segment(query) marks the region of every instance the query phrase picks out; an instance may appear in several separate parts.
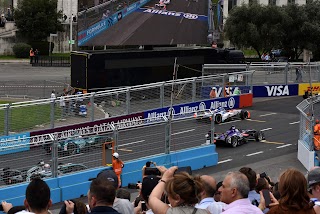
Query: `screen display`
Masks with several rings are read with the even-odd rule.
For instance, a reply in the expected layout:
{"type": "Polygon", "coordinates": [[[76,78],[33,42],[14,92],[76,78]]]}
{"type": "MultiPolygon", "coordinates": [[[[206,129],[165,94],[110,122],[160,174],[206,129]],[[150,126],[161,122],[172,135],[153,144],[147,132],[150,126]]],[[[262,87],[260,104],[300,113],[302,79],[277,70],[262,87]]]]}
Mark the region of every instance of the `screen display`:
{"type": "Polygon", "coordinates": [[[165,45],[188,44],[198,44],[196,45],[208,44],[208,0],[78,0],[78,46],[103,46],[140,45],[165,45]]]}

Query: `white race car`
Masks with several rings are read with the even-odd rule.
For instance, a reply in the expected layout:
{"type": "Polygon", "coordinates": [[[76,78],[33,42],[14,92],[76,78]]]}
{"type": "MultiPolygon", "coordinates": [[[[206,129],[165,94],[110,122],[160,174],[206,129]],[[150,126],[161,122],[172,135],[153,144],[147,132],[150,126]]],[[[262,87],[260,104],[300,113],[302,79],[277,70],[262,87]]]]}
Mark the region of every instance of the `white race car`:
{"type": "Polygon", "coordinates": [[[239,118],[243,120],[245,119],[249,119],[250,117],[250,112],[246,110],[241,109],[225,110],[224,108],[220,107],[219,108],[212,110],[208,109],[202,110],[197,111],[194,115],[194,118],[196,118],[196,120],[210,120],[214,119],[214,122],[218,124],[222,123],[223,122],[228,121],[235,118],[239,118]]]}

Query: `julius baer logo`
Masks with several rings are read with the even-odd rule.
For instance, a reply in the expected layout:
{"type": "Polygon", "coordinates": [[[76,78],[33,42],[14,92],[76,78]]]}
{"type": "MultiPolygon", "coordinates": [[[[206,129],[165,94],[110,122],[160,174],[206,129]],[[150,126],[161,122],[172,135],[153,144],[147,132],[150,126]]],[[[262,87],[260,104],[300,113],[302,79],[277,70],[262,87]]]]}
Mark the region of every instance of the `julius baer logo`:
{"type": "Polygon", "coordinates": [[[164,118],[162,117],[167,117],[170,115],[170,111],[174,118],[174,116],[179,116],[183,115],[192,114],[197,111],[200,110],[208,109],[210,105],[210,109],[215,109],[219,107],[223,107],[229,109],[233,109],[235,106],[236,102],[234,98],[230,97],[229,99],[225,101],[221,101],[217,100],[217,101],[204,102],[200,102],[199,105],[195,106],[185,105],[179,107],[179,113],[174,110],[178,108],[170,108],[166,111],[160,112],[152,112],[148,113],[147,118],[147,122],[151,122],[161,120],[164,118]],[[205,104],[207,103],[208,105],[205,104]]]}

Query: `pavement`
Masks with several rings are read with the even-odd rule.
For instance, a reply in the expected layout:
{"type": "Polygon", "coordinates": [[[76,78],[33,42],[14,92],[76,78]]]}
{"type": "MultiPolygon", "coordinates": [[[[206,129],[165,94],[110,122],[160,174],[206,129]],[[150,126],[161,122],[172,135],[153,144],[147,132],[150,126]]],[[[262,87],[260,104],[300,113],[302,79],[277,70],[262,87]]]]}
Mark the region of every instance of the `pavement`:
{"type": "Polygon", "coordinates": [[[24,63],[25,64],[30,63],[30,60],[28,59],[0,59],[0,63],[2,64],[3,63],[24,63]]]}

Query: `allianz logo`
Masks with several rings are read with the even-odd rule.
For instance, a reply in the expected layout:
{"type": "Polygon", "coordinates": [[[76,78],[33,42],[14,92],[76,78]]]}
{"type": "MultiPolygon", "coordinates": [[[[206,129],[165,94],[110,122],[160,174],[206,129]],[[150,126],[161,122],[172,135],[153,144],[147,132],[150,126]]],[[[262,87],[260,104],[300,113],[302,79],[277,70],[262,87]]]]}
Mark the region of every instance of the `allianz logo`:
{"type": "Polygon", "coordinates": [[[272,96],[287,96],[285,95],[289,96],[290,94],[289,88],[288,85],[276,85],[274,86],[265,86],[266,90],[267,88],[267,93],[269,97],[272,96]]]}
{"type": "Polygon", "coordinates": [[[226,101],[221,101],[223,102],[217,101],[212,101],[210,107],[210,109],[217,109],[219,107],[227,108],[232,109],[235,107],[236,102],[234,98],[232,97],[231,97],[226,101]]]}

